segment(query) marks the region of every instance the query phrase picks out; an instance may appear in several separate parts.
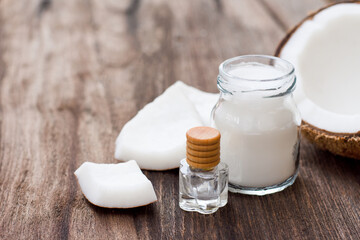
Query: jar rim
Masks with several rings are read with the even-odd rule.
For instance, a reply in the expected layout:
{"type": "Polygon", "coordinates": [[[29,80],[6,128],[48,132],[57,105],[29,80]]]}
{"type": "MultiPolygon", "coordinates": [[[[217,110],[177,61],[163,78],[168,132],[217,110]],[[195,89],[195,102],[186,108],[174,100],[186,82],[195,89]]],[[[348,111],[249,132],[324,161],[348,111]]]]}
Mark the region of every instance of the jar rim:
{"type": "Polygon", "coordinates": [[[226,60],[219,65],[219,74],[222,75],[227,78],[235,80],[247,81],[256,82],[263,82],[280,81],[290,77],[290,76],[294,74],[295,70],[294,66],[288,61],[278,57],[267,55],[259,55],[253,54],[255,55],[244,55],[231,58],[226,60]],[[242,77],[237,76],[230,73],[225,70],[225,67],[231,63],[240,60],[251,60],[249,59],[269,60],[270,62],[273,61],[277,61],[283,64],[287,70],[282,74],[278,77],[274,78],[254,79],[253,79],[242,77]]]}

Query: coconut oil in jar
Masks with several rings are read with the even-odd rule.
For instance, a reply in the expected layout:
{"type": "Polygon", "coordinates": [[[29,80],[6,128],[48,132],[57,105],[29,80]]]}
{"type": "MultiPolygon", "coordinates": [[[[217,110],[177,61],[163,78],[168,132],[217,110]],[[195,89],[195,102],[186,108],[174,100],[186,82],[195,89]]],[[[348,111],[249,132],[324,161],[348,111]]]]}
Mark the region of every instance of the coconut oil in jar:
{"type": "Polygon", "coordinates": [[[230,59],[222,63],[219,68],[218,85],[220,92],[220,97],[212,112],[212,126],[218,129],[222,135],[221,148],[221,158],[229,167],[229,191],[257,195],[264,195],[280,191],[289,186],[295,181],[297,175],[299,163],[299,132],[298,127],[301,121],[300,116],[292,96],[296,80],[293,66],[286,61],[275,57],[255,55],[249,55],[230,59]]]}

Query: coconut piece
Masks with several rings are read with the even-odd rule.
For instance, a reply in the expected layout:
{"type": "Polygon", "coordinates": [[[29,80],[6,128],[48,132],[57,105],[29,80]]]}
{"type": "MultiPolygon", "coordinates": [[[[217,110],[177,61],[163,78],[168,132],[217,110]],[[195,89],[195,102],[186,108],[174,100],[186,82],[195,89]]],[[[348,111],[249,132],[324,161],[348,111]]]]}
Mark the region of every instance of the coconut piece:
{"type": "Polygon", "coordinates": [[[360,85],[359,77],[360,73],[360,46],[359,42],[360,36],[360,3],[341,3],[331,5],[310,15],[297,25],[282,41],[275,54],[289,61],[295,66],[297,78],[297,87],[294,93],[294,97],[302,116],[303,123],[301,129],[304,136],[321,148],[342,156],[360,159],[360,96],[358,92],[360,85]]]}
{"type": "Polygon", "coordinates": [[[136,162],[133,160],[125,163],[111,164],[100,164],[88,162],[83,163],[75,172],[77,178],[84,196],[93,204],[101,207],[112,208],[130,208],[147,205],[157,200],[152,184],[142,172],[136,162]]]}
{"type": "Polygon", "coordinates": [[[159,170],[173,169],[179,167],[180,160],[184,158],[186,154],[186,139],[185,135],[187,130],[193,127],[202,125],[202,121],[192,103],[183,93],[181,84],[174,84],[168,88],[165,92],[138,112],[136,116],[124,125],[116,141],[115,158],[121,160],[127,161],[133,159],[137,162],[142,169],[159,170]]]}
{"type": "Polygon", "coordinates": [[[213,108],[217,102],[219,97],[219,94],[212,93],[208,93],[189,86],[180,81],[179,81],[174,84],[182,88],[183,92],[186,96],[193,104],[201,119],[203,124],[203,126],[210,126],[210,122],[211,112],[213,108]]]}

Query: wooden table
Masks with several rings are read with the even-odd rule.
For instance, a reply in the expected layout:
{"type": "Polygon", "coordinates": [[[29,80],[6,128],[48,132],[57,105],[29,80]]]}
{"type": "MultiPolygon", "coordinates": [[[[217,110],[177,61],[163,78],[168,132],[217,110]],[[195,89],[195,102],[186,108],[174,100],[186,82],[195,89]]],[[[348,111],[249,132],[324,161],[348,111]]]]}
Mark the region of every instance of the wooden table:
{"type": "Polygon", "coordinates": [[[138,0],[61,0],[31,0],[25,1],[3,0],[0,5],[0,232],[0,239],[360,239],[360,161],[338,157],[318,149],[304,140],[301,147],[301,166],[300,175],[293,186],[280,193],[262,197],[230,194],[228,205],[212,215],[183,212],[178,206],[178,171],[153,172],[145,171],[146,176],[152,181],[159,201],[149,206],[126,210],[112,210],[95,207],[85,200],[73,173],[85,161],[113,164],[114,143],[117,135],[125,123],[176,80],[180,80],[206,91],[217,92],[216,79],[219,64],[227,58],[250,53],[273,54],[278,43],[287,30],[311,11],[330,3],[323,0],[198,0],[194,1],[138,0]]]}

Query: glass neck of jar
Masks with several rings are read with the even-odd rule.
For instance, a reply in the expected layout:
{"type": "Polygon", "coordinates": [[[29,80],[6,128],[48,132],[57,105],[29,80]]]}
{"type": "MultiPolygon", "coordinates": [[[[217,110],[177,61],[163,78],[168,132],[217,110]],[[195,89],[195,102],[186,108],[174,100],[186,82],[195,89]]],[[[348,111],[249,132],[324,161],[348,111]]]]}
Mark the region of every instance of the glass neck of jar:
{"type": "Polygon", "coordinates": [[[239,97],[251,97],[268,98],[279,97],[287,95],[293,92],[295,88],[296,84],[296,78],[294,73],[284,78],[280,79],[259,81],[244,80],[233,78],[226,76],[222,75],[220,71],[217,80],[217,86],[219,90],[222,94],[226,96],[239,97]]]}
{"type": "Polygon", "coordinates": [[[217,83],[219,90],[223,93],[227,95],[246,97],[255,97],[268,98],[284,96],[291,93],[295,89],[296,80],[294,68],[289,62],[277,57],[262,55],[245,55],[225,60],[219,67],[219,73],[217,83]]]}

